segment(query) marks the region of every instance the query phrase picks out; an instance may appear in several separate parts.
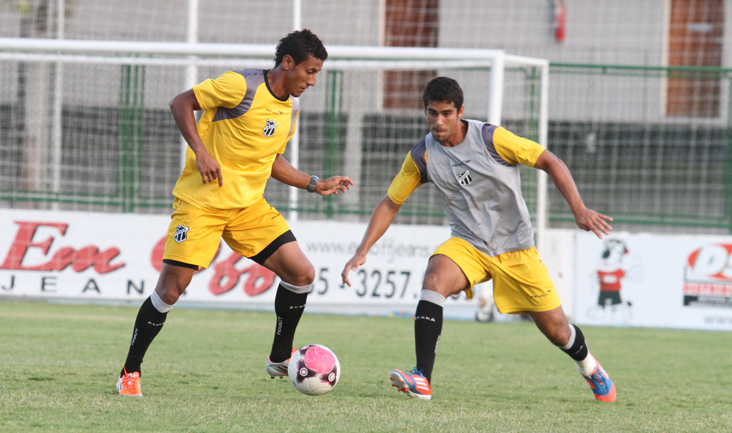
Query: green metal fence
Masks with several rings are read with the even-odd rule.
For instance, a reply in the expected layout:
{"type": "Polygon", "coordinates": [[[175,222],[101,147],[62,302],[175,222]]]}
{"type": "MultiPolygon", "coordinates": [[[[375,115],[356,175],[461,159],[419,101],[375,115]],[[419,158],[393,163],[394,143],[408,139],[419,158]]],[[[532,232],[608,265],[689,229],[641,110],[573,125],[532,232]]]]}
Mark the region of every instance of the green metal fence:
{"type": "MultiPolygon", "coordinates": [[[[551,102],[549,147],[565,161],[572,172],[587,205],[614,217],[614,226],[654,231],[667,229],[724,232],[732,231],[732,189],[731,185],[732,139],[730,117],[732,98],[732,70],[719,68],[647,67],[612,65],[585,65],[552,63],[551,68],[551,102]],[[713,96],[690,92],[690,98],[679,102],[693,104],[717,102],[720,106],[715,116],[672,115],[668,113],[667,88],[670,78],[691,86],[703,81],[719,82],[720,93],[713,96]],[[714,97],[716,101],[700,99],[714,97]]],[[[561,206],[561,197],[550,188],[550,222],[574,221],[567,208],[561,206]]]]}
{"type": "MultiPolygon", "coordinates": [[[[549,149],[566,162],[588,207],[613,216],[615,229],[725,233],[732,232],[732,69],[708,68],[656,67],[554,63],[550,69],[549,149]],[[665,86],[669,79],[696,81],[703,80],[719,82],[719,108],[713,117],[673,116],[664,111],[665,86]]],[[[161,75],[161,71],[145,66],[108,66],[104,73],[119,77],[115,103],[98,106],[64,103],[62,114],[62,184],[53,186],[51,157],[41,156],[41,182],[33,185],[27,181],[27,127],[23,122],[23,105],[16,88],[0,88],[0,207],[51,208],[113,212],[168,212],[172,202],[170,193],[180,172],[180,136],[167,108],[147,103],[155,89],[146,84],[151,73],[161,75]]],[[[409,149],[428,132],[421,111],[354,110],[354,92],[374,92],[352,72],[329,70],[309,98],[318,104],[304,105],[300,120],[300,169],[324,177],[342,173],[350,159],[359,157],[358,191],[347,200],[343,196],[319,198],[300,191],[297,210],[304,219],[345,219],[365,221],[388,187],[409,149]],[[353,136],[360,141],[354,151],[353,136]]],[[[538,140],[539,74],[535,68],[513,68],[507,72],[503,126],[521,136],[538,140]]],[[[442,203],[433,187],[420,187],[401,209],[397,223],[446,224],[442,203]]],[[[573,227],[573,218],[566,203],[550,182],[548,216],[550,227],[573,227]]],[[[485,69],[454,72],[470,97],[487,92],[485,69]]],[[[270,180],[265,197],[283,212],[290,208],[289,188],[270,180]]],[[[536,170],[522,170],[524,193],[532,213],[536,207],[536,170]]],[[[485,118],[486,109],[475,102],[483,97],[466,102],[466,117],[485,118]]]]}

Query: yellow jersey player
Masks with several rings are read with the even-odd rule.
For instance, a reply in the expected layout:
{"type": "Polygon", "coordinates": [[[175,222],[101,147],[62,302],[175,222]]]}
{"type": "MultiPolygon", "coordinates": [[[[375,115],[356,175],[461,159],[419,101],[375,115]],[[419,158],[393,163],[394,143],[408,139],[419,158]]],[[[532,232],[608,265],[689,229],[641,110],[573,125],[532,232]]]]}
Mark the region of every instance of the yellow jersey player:
{"type": "Polygon", "coordinates": [[[432,371],[442,328],[443,308],[446,297],[464,291],[470,299],[473,285],[493,279],[495,307],[502,313],[519,314],[527,313],[545,336],[573,359],[599,401],[616,401],[615,385],[589,351],[580,328],[568,323],[550,277],[536,250],[528,210],[521,193],[519,163],[546,171],[570,206],[579,227],[593,232],[599,237],[610,232],[609,218],[585,207],[566,165],[551,153],[532,141],[518,137],[503,128],[478,121],[463,119],[463,93],[457,81],[446,77],[436,77],[425,86],[423,100],[430,133],[408,153],[401,170],[394,179],[386,197],[375,208],[362,242],[342,272],[343,283],[350,285],[348,273],[365,263],[368,251],[385,232],[408,196],[420,185],[431,181],[440,192],[451,224],[451,238],[437,248],[429,259],[415,316],[415,339],[417,366],[411,371],[391,370],[391,384],[414,398],[432,399],[432,371]]]}
{"type": "Polygon", "coordinates": [[[117,384],[119,395],[142,396],[140,385],[141,363],[150,344],[162,328],[168,313],[188,286],[195,270],[208,267],[222,239],[236,252],[273,271],[281,280],[275,298],[277,321],[272,349],[266,363],[266,371],[272,378],[286,376],[295,331],[305,306],[315,275],[314,267],[304,255],[283,217],[262,198],[266,183],[270,176],[284,183],[322,195],[345,193],[353,183],[347,176],[334,176],[324,181],[295,169],[283,156],[288,141],[294,132],[299,113],[298,97],[308,88],[316,84],[316,77],[328,55],[320,39],[308,29],[291,33],[279,41],[276,49],[274,69],[248,69],[227,72],[215,79],[210,79],[176,96],[169,104],[173,117],[188,146],[184,169],[174,189],[174,210],[168,231],[162,268],[156,288],[139,310],[127,358],[117,384]],[[194,110],[205,110],[199,122],[195,121],[194,110]]]}

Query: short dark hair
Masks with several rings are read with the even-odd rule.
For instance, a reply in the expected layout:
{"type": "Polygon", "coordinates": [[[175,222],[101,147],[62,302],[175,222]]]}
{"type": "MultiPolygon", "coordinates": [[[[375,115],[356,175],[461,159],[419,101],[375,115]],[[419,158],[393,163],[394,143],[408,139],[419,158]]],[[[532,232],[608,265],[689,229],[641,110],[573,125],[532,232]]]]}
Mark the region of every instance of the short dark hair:
{"type": "Polygon", "coordinates": [[[302,29],[304,30],[292,32],[280,40],[276,48],[275,57],[275,67],[279,66],[282,62],[285,55],[290,55],[293,59],[296,65],[306,60],[310,54],[323,61],[327,60],[328,54],[321,40],[313,33],[308,29],[302,29]]]}
{"type": "Polygon", "coordinates": [[[448,77],[436,77],[429,81],[425,87],[423,94],[423,99],[425,111],[429,102],[444,102],[448,103],[452,102],[458,111],[463,106],[464,98],[462,89],[456,80],[448,77]]]}

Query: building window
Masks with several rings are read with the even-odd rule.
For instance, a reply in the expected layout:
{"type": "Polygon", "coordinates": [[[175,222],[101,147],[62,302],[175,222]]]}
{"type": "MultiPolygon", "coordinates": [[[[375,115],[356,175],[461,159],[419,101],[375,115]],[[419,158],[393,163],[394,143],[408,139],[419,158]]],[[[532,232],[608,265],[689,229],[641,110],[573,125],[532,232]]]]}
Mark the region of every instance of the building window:
{"type": "MultiPolygon", "coordinates": [[[[722,55],[724,19],[724,0],[670,0],[670,16],[668,40],[668,65],[690,67],[722,67],[722,55]]],[[[719,73],[693,73],[677,71],[670,72],[666,84],[666,112],[668,116],[718,117],[720,113],[721,91],[719,73]]]]}
{"type": "MultiPolygon", "coordinates": [[[[436,47],[438,39],[438,20],[439,0],[385,0],[384,11],[384,29],[383,46],[418,47],[436,47]]],[[[436,72],[429,70],[419,70],[417,71],[385,71],[383,78],[383,108],[392,109],[423,109],[422,95],[425,84],[431,78],[435,76],[436,72]]]]}

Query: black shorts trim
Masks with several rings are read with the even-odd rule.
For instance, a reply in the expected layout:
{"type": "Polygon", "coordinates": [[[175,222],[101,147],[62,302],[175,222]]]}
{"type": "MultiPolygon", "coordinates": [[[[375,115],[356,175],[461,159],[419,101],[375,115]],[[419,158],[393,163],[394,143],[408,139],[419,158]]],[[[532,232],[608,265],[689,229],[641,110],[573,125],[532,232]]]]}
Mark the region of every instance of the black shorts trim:
{"type": "Polygon", "coordinates": [[[195,265],[182,262],[168,259],[163,259],[163,263],[173,266],[175,266],[192,269],[194,270],[198,270],[198,265],[195,265]]]}
{"type": "Polygon", "coordinates": [[[297,240],[291,230],[288,230],[277,238],[266,247],[259,253],[254,256],[249,258],[258,264],[263,265],[266,260],[273,254],[276,252],[279,247],[287,243],[292,242],[297,240]]]}

